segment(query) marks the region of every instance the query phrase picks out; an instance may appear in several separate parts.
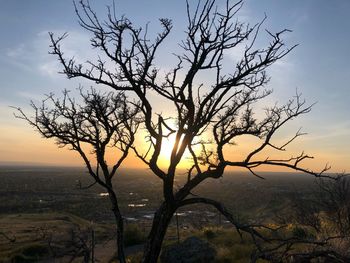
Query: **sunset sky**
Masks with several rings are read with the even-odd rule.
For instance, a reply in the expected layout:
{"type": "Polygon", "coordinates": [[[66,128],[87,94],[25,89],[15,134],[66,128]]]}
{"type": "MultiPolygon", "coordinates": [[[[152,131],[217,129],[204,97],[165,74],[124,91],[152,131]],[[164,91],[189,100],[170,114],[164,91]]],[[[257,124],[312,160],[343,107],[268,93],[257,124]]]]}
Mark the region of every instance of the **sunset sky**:
{"type": "MultiPolygon", "coordinates": [[[[247,0],[239,14],[238,19],[255,23],[263,19],[265,12],[268,18],[263,28],[275,32],[287,28],[294,31],[286,36],[287,45],[300,44],[295,50],[272,67],[269,73],[272,78],[270,84],[274,91],[269,101],[284,102],[298,90],[309,103],[317,102],[311,113],[296,120],[282,131],[278,138],[286,138],[301,127],[308,135],[299,139],[290,149],[292,153],[298,154],[303,150],[316,158],[308,164],[312,169],[321,168],[328,162],[335,171],[350,171],[350,71],[349,58],[350,36],[350,1],[346,0],[327,1],[323,0],[303,0],[291,1],[269,0],[247,0]]],[[[38,101],[51,91],[58,95],[64,89],[75,89],[81,84],[88,87],[92,84],[80,79],[68,80],[64,75],[56,73],[61,70],[56,58],[49,54],[49,39],[48,32],[53,32],[58,35],[68,31],[69,36],[65,41],[64,51],[68,55],[74,55],[83,61],[94,53],[89,47],[89,34],[78,25],[71,0],[50,1],[44,0],[0,0],[0,33],[1,37],[0,54],[0,164],[13,163],[26,163],[68,165],[80,165],[81,161],[75,153],[62,149],[58,149],[52,140],[43,139],[22,121],[13,117],[14,110],[8,106],[14,106],[29,110],[30,100],[38,101]]],[[[174,28],[166,45],[168,50],[163,50],[158,62],[164,68],[174,66],[167,64],[168,58],[183,37],[186,24],[185,0],[150,0],[146,1],[126,0],[115,0],[117,14],[125,14],[137,25],[141,26],[150,21],[150,28],[160,29],[157,18],[166,17],[173,19],[174,28]]],[[[91,4],[100,16],[104,18],[106,6],[113,1],[90,0],[91,4]]],[[[130,167],[135,164],[134,157],[125,164],[130,167]]],[[[260,39],[264,40],[266,33],[262,30],[260,39]]]]}

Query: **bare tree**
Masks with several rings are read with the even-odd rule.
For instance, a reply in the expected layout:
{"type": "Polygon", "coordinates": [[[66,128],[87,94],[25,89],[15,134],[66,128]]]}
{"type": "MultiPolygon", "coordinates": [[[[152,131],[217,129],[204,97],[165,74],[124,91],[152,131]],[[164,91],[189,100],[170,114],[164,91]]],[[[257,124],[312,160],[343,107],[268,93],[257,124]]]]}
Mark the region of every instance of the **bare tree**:
{"type": "Polygon", "coordinates": [[[116,222],[117,230],[117,238],[118,252],[121,258],[124,258],[123,236],[124,228],[123,219],[118,206],[117,193],[112,184],[112,180],[124,160],[127,156],[135,139],[135,134],[139,125],[137,117],[138,107],[133,107],[128,105],[126,95],[122,92],[100,93],[93,89],[86,92],[82,89],[79,89],[82,102],[81,105],[70,96],[68,91],[63,91],[63,99],[56,99],[53,94],[48,95],[39,107],[33,103],[31,105],[35,113],[34,117],[29,117],[19,108],[16,117],[26,120],[32,126],[36,128],[38,132],[46,138],[55,138],[59,147],[67,147],[79,153],[85,164],[90,176],[94,179],[94,183],[85,187],[88,188],[97,183],[107,190],[116,222]],[[108,163],[106,154],[109,146],[119,150],[119,156],[114,149],[114,154],[116,159],[114,163],[108,163]],[[91,154],[94,156],[91,161],[91,154]]]}
{"type": "Polygon", "coordinates": [[[299,192],[295,194],[292,199],[292,221],[304,226],[312,227],[318,233],[324,232],[322,225],[322,219],[332,223],[332,227],[327,230],[337,235],[348,236],[350,229],[350,182],[347,174],[340,174],[329,178],[316,178],[315,184],[308,195],[299,192]]]}
{"type": "MultiPolygon", "coordinates": [[[[155,63],[159,48],[169,35],[172,29],[172,21],[164,18],[160,19],[162,30],[153,41],[148,34],[148,25],[143,29],[136,26],[125,16],[118,17],[114,8],[109,8],[107,19],[102,22],[90,6],[88,1],[81,0],[75,6],[80,25],[91,34],[91,45],[99,55],[97,60],[81,64],[73,58],[66,58],[60,44],[68,34],[58,37],[50,33],[52,48],[51,53],[57,56],[63,67],[63,73],[69,78],[83,78],[116,91],[128,93],[137,99],[142,122],[140,124],[147,133],[148,144],[147,151],[133,144],[135,131],[133,120],[136,116],[134,110],[130,112],[127,105],[123,104],[126,113],[119,121],[119,100],[113,100],[112,96],[101,97],[89,106],[97,115],[92,124],[88,115],[76,121],[74,107],[67,108],[65,104],[55,102],[58,110],[51,112],[44,107],[35,109],[38,114],[34,121],[22,116],[45,136],[57,138],[60,144],[69,145],[80,153],[95,180],[107,188],[114,207],[118,228],[119,261],[125,262],[122,244],[123,224],[117,205],[117,200],[111,184],[111,179],[119,165],[131,147],[138,158],[149,167],[152,171],[163,183],[163,201],[155,213],[152,227],[145,246],[143,262],[156,262],[160,252],[165,233],[172,217],[178,208],[197,203],[203,203],[214,207],[228,219],[238,231],[246,232],[256,238],[265,240],[258,230],[258,226],[243,224],[235,220],[233,215],[219,202],[203,197],[191,197],[196,187],[209,178],[221,178],[228,167],[246,168],[255,176],[261,177],[256,170],[264,166],[283,167],[320,177],[328,167],[319,172],[314,172],[301,166],[303,160],[313,158],[303,152],[299,155],[286,158],[268,158],[263,151],[267,149],[284,152],[289,144],[302,135],[300,131],[280,145],[273,142],[274,136],[287,122],[310,111],[312,106],[306,104],[299,94],[283,105],[274,105],[259,111],[257,103],[271,94],[271,90],[266,87],[270,80],[266,72],[269,67],[290,53],[296,46],[286,47],[282,37],[290,31],[285,29],[275,33],[265,30],[271,42],[262,48],[256,47],[258,37],[266,17],[259,23],[252,25],[237,21],[236,16],[242,6],[242,1],[233,4],[229,1],[222,7],[218,7],[215,0],[199,1],[193,10],[187,1],[187,28],[184,39],[180,44],[182,51],[176,57],[178,62],[163,78],[155,63]],[[120,124],[127,128],[127,140],[117,132],[118,138],[115,142],[121,143],[121,149],[124,155],[110,172],[103,158],[105,148],[111,138],[111,131],[120,124]],[[238,139],[243,136],[251,136],[260,141],[259,146],[240,159],[234,161],[226,149],[234,147],[238,139]],[[162,167],[160,160],[163,141],[170,136],[176,136],[167,168],[162,167]],[[81,140],[93,145],[98,163],[98,167],[95,172],[79,144],[81,140]],[[156,111],[150,100],[150,96],[156,96],[158,100],[173,106],[173,111],[167,116],[156,111]],[[179,164],[190,155],[187,173],[187,180],[183,185],[175,186],[175,179],[179,174],[179,164]],[[232,63],[226,59],[227,52],[237,51],[244,47],[241,58],[232,63]],[[58,125],[57,114],[69,119],[68,125],[58,125]],[[211,76],[211,81],[201,82],[202,75],[211,76]],[[103,112],[98,112],[100,103],[108,105],[103,112]],[[102,136],[96,122],[101,124],[106,136],[102,136]],[[77,121],[88,122],[87,127],[76,125],[77,121]],[[99,167],[103,170],[104,182],[99,176],[99,167]],[[255,114],[256,110],[265,114],[255,114]],[[111,115],[113,123],[109,124],[111,115]],[[113,62],[113,67],[107,66],[113,62]]],[[[73,107],[74,102],[69,100],[73,107]]]]}
{"type": "Polygon", "coordinates": [[[10,236],[7,234],[3,232],[0,232],[0,236],[1,236],[7,240],[8,241],[12,243],[14,243],[16,241],[16,237],[14,236],[10,236]]]}
{"type": "Polygon", "coordinates": [[[300,229],[304,229],[309,232],[313,232],[314,240],[318,241],[323,240],[329,240],[325,246],[312,247],[312,251],[292,253],[289,256],[293,255],[300,259],[322,258],[328,262],[348,262],[350,259],[349,240],[350,236],[350,210],[349,206],[350,202],[350,183],[348,175],[344,174],[340,174],[330,178],[317,178],[314,188],[307,198],[294,198],[293,203],[292,222],[300,229]]]}
{"type": "Polygon", "coordinates": [[[71,228],[67,230],[67,237],[63,238],[64,246],[64,250],[59,244],[59,242],[62,242],[62,229],[53,229],[46,226],[38,228],[37,232],[41,239],[44,241],[48,248],[52,257],[55,258],[62,258],[67,255],[70,259],[66,262],[72,262],[78,258],[81,257],[84,263],[94,262],[93,256],[94,250],[94,240],[93,229],[90,227],[86,227],[82,228],[77,224],[73,224],[71,228]]]}
{"type": "Polygon", "coordinates": [[[334,180],[328,180],[325,178],[320,179],[317,181],[319,189],[318,190],[316,199],[321,211],[324,211],[329,221],[334,223],[335,227],[334,231],[340,235],[349,236],[350,230],[350,180],[348,175],[340,175],[334,180]]]}

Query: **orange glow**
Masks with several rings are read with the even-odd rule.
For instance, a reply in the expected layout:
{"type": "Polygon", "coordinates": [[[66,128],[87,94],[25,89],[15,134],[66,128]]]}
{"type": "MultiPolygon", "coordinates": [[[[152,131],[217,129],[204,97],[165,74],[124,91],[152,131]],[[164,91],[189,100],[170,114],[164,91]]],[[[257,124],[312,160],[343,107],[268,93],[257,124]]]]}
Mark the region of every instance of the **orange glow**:
{"type": "MultiPolygon", "coordinates": [[[[158,165],[159,163],[160,167],[164,168],[169,166],[170,162],[171,153],[175,144],[176,136],[175,134],[171,134],[168,138],[164,138],[162,142],[162,147],[160,155],[158,165]]],[[[188,168],[189,165],[191,161],[191,158],[190,153],[186,150],[181,161],[178,166],[180,168],[188,168]]]]}
{"type": "MultiPolygon", "coordinates": [[[[0,128],[0,163],[21,163],[66,166],[84,166],[83,162],[78,154],[65,148],[58,149],[53,139],[44,139],[30,128],[17,125],[2,125],[0,128]]],[[[303,166],[316,171],[322,169],[326,163],[330,164],[333,172],[349,171],[348,156],[348,151],[341,151],[341,147],[323,148],[316,144],[311,140],[305,140],[301,139],[290,146],[286,152],[279,152],[271,149],[263,152],[260,158],[268,157],[272,158],[281,157],[286,157],[292,155],[298,155],[303,149],[307,149],[307,153],[315,157],[315,159],[307,160],[303,166]]],[[[241,161],[247,152],[257,147],[257,141],[247,137],[243,137],[238,141],[236,146],[227,147],[225,157],[229,160],[241,161]]],[[[169,139],[164,139],[163,144],[162,151],[160,155],[158,165],[164,169],[168,166],[172,148],[175,141],[175,135],[171,135],[169,139]]],[[[147,169],[146,165],[136,157],[132,150],[122,166],[124,168],[138,168],[147,169]]],[[[139,132],[136,145],[142,148],[143,153],[147,151],[148,143],[145,143],[144,133],[139,132]]],[[[191,164],[190,154],[187,150],[179,165],[179,168],[188,168],[191,164]]],[[[114,148],[110,148],[106,159],[111,165],[115,159],[119,156],[117,152],[114,148]]],[[[266,166],[257,168],[258,171],[276,171],[287,170],[279,167],[266,166]]],[[[199,154],[200,150],[198,146],[195,153],[199,154]]],[[[334,145],[340,145],[340,142],[334,141],[334,145]]],[[[281,140],[279,145],[286,140],[281,140]]]]}
{"type": "Polygon", "coordinates": [[[162,147],[160,155],[158,164],[163,168],[168,167],[170,163],[170,158],[173,147],[175,143],[175,134],[173,134],[168,137],[169,138],[164,138],[162,142],[162,147]]]}

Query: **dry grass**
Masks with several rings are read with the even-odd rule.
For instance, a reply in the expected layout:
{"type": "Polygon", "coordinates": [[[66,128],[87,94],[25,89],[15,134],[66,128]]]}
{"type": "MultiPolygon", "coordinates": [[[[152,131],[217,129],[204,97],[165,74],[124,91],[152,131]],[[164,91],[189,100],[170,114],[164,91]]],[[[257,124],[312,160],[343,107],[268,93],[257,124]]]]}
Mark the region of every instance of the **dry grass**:
{"type": "MultiPolygon", "coordinates": [[[[66,244],[72,240],[72,231],[85,231],[91,226],[90,222],[75,216],[66,214],[50,213],[44,214],[19,214],[3,216],[0,219],[0,232],[2,232],[9,237],[16,240],[12,242],[3,236],[0,236],[0,262],[7,262],[16,259],[22,259],[27,262],[36,261],[40,258],[44,258],[52,255],[51,247],[62,251],[66,248],[66,244]]],[[[100,225],[94,225],[94,229],[96,234],[97,239],[101,239],[108,231],[108,227],[100,225]]]]}

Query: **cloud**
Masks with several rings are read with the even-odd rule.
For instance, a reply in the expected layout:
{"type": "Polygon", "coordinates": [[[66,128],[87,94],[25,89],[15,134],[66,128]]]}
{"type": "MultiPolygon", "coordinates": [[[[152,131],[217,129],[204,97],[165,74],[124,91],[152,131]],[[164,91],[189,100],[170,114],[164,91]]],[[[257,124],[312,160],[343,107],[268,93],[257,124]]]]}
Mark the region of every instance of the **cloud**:
{"type": "Polygon", "coordinates": [[[57,77],[57,73],[61,70],[57,62],[55,61],[47,61],[49,62],[45,62],[39,65],[38,66],[39,71],[44,75],[48,76],[52,78],[53,78],[57,77]]]}
{"type": "Polygon", "coordinates": [[[237,46],[228,50],[227,50],[226,54],[228,58],[232,60],[232,61],[236,63],[242,60],[243,56],[244,53],[246,48],[245,45],[241,44],[242,45],[237,45],[237,46]]]}
{"type": "Polygon", "coordinates": [[[348,138],[349,136],[350,125],[350,121],[343,121],[345,122],[333,124],[328,126],[323,126],[319,127],[313,132],[312,136],[308,136],[308,140],[313,141],[328,140],[332,140],[339,139],[344,137],[348,138]]]}
{"type": "Polygon", "coordinates": [[[7,56],[12,58],[16,58],[20,57],[24,55],[24,49],[25,45],[23,44],[21,44],[13,48],[7,50],[6,54],[7,56]]]}
{"type": "MultiPolygon", "coordinates": [[[[47,31],[40,31],[33,38],[24,43],[22,43],[7,50],[6,54],[7,62],[22,69],[43,75],[50,78],[54,78],[58,76],[57,72],[61,71],[62,67],[54,56],[49,54],[50,44],[49,36],[47,31]]],[[[89,45],[89,35],[82,31],[70,31],[68,37],[63,41],[61,45],[65,55],[68,57],[75,57],[77,61],[85,62],[87,58],[91,57],[91,49],[89,45]]],[[[66,31],[60,30],[54,30],[56,37],[61,35],[66,31]]]]}
{"type": "Polygon", "coordinates": [[[20,91],[16,92],[17,95],[23,98],[28,99],[34,101],[41,101],[43,99],[43,95],[33,94],[35,93],[24,91],[20,91]]]}

